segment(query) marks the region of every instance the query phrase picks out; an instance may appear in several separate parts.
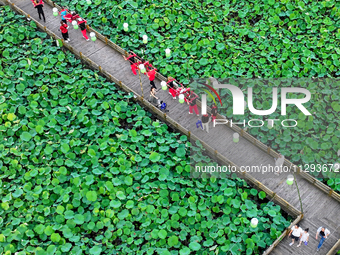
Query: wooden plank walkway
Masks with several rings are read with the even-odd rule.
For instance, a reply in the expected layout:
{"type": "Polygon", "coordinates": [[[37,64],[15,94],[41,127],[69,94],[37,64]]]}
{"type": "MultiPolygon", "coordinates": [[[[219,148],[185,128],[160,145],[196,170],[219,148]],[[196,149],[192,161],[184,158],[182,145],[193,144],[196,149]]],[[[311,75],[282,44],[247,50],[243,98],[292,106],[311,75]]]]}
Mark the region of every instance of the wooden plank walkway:
{"type": "MultiPolygon", "coordinates": [[[[301,177],[297,174],[297,179],[303,203],[304,215],[304,219],[300,222],[302,227],[310,229],[310,241],[308,246],[302,246],[298,248],[294,244],[293,248],[289,246],[290,239],[286,238],[272,251],[272,254],[282,255],[286,254],[326,254],[337,241],[340,237],[340,204],[336,201],[301,177]],[[318,243],[315,239],[315,233],[320,224],[330,229],[331,234],[318,253],[315,251],[318,243]]],[[[188,115],[188,105],[178,103],[178,100],[173,100],[171,96],[166,92],[160,90],[158,93],[159,98],[167,103],[170,111],[168,115],[209,145],[220,152],[224,156],[239,166],[253,166],[274,165],[273,158],[246,140],[241,137],[237,145],[233,141],[233,131],[225,125],[219,125],[213,129],[211,125],[210,133],[197,129],[195,123],[200,118],[195,115],[188,115]]],[[[69,35],[71,40],[70,45],[76,50],[89,58],[110,74],[123,82],[132,89],[141,95],[141,90],[138,75],[134,76],[131,71],[130,66],[117,51],[99,40],[95,42],[85,40],[82,36],[80,29],[74,30],[70,24],[69,35]]],[[[286,175],[283,174],[278,177],[268,174],[264,175],[260,174],[251,174],[257,179],[295,207],[300,208],[297,191],[294,185],[290,186],[286,185],[286,175]]],[[[46,4],[44,10],[46,18],[46,22],[40,22],[57,35],[61,37],[61,33],[58,31],[60,24],[60,17],[54,17],[52,14],[52,7],[46,4]]],[[[30,0],[12,0],[11,2],[30,15],[35,19],[39,20],[37,12],[30,0]]],[[[150,87],[148,79],[145,75],[142,75],[142,81],[144,89],[144,97],[148,99],[150,87]]],[[[156,79],[156,87],[160,88],[160,81],[156,79]]]]}

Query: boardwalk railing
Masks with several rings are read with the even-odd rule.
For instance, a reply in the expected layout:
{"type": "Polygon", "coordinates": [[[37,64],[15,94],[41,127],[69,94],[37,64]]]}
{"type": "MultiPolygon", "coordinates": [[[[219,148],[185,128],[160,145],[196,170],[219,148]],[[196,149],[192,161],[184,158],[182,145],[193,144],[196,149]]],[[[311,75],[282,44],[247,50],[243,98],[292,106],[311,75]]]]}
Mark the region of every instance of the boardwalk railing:
{"type": "MultiPolygon", "coordinates": [[[[284,165],[297,170],[297,173],[302,177],[327,194],[331,197],[340,202],[340,195],[328,186],[315,178],[309,174],[303,171],[297,166],[285,158],[284,165]]],[[[265,152],[269,155],[277,158],[279,154],[268,146],[264,144],[241,128],[236,125],[232,125],[224,124],[236,132],[240,134],[240,136],[244,138],[265,152]]],[[[95,33],[97,38],[111,47],[120,53],[128,56],[127,51],[123,49],[113,42],[106,37],[102,35],[91,27],[87,26],[88,31],[95,33]]],[[[63,43],[65,41],[50,31],[47,31],[46,27],[42,27],[42,24],[37,26],[47,32],[56,39],[60,39],[63,43]]],[[[50,0],[44,0],[49,5],[55,7],[61,10],[61,7],[50,0]]],[[[75,53],[71,46],[65,44],[64,46],[70,50],[76,55],[82,59],[82,54],[75,53]]],[[[166,77],[157,72],[156,77],[160,80],[167,81],[166,77]]],[[[94,68],[101,71],[101,67],[94,63],[93,61],[89,60],[94,68]]],[[[29,18],[30,16],[17,7],[16,7],[16,11],[20,12],[29,18]]],[[[7,0],[0,0],[6,4],[15,6],[7,0]]],[[[225,117],[217,113],[217,118],[221,119],[225,119],[225,117]]],[[[197,99],[197,105],[201,107],[201,102],[197,99]]],[[[211,113],[211,108],[207,106],[207,112],[211,113]]]]}
{"type": "MultiPolygon", "coordinates": [[[[236,168],[238,175],[245,179],[250,184],[265,192],[270,199],[282,207],[282,209],[295,218],[296,218],[289,228],[284,231],[279,238],[276,239],[267,249],[262,255],[266,255],[270,253],[289,232],[289,229],[302,219],[303,217],[302,213],[289,203],[250,175],[244,171],[240,170],[241,169],[217,151],[212,148],[189,131],[168,116],[133,90],[123,83],[101,68],[100,66],[68,44],[64,44],[64,46],[88,65],[92,68],[97,70],[110,80],[118,85],[123,90],[129,93],[133,93],[135,98],[138,102],[146,107],[155,115],[160,119],[169,124],[193,141],[199,140],[202,144],[209,156],[214,157],[221,163],[224,165],[229,165],[236,168]]],[[[25,12],[12,3],[7,0],[2,0],[14,10],[14,11],[27,17],[34,21],[39,28],[44,31],[56,40],[63,40],[25,12]]],[[[106,37],[102,36],[98,34],[97,38],[103,42],[107,41],[108,46],[114,45],[113,48],[123,54],[127,54],[125,51],[114,43],[110,44],[106,37]]],[[[47,0],[45,2],[54,7],[60,8],[51,1],[47,0]]],[[[160,79],[166,80],[165,78],[159,74],[160,79]]],[[[95,31],[90,29],[90,31],[95,31]]]]}
{"type": "Polygon", "coordinates": [[[340,251],[340,238],[336,243],[326,255],[333,255],[337,254],[338,251],[340,251]]]}

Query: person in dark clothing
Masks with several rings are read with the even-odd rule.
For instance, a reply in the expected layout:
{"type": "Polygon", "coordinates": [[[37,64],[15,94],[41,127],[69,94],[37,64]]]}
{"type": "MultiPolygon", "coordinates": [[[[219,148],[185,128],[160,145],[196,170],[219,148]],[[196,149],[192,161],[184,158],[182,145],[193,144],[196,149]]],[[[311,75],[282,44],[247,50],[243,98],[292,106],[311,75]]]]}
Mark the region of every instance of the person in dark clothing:
{"type": "Polygon", "coordinates": [[[216,119],[217,113],[217,106],[215,105],[213,105],[211,109],[211,112],[212,122],[216,119]]]}
{"type": "Polygon", "coordinates": [[[43,3],[42,1],[38,2],[37,0],[35,2],[35,8],[37,9],[39,16],[40,21],[41,19],[41,15],[43,18],[45,23],[46,21],[44,14],[43,7],[43,3]]]}
{"type": "Polygon", "coordinates": [[[192,93],[190,96],[188,101],[187,102],[189,105],[189,114],[192,114],[193,113],[193,109],[198,117],[199,115],[197,106],[196,101],[198,97],[196,94],[192,93]]]}
{"type": "Polygon", "coordinates": [[[70,42],[69,36],[68,34],[68,30],[69,26],[62,21],[61,20],[60,25],[61,23],[60,30],[65,41],[66,42],[70,42]]]}
{"type": "Polygon", "coordinates": [[[208,113],[204,114],[206,115],[202,115],[201,122],[202,120],[203,129],[206,130],[207,133],[209,133],[209,127],[210,117],[208,113]]]}

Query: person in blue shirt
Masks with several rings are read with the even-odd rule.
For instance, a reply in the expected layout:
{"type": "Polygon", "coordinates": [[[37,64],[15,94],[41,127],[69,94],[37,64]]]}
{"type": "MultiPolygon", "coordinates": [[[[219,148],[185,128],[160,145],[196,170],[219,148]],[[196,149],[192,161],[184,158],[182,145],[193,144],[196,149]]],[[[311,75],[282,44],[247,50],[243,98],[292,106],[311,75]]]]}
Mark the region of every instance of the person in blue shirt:
{"type": "Polygon", "coordinates": [[[65,8],[67,7],[62,7],[62,10],[58,13],[61,15],[61,19],[66,25],[67,23],[67,19],[66,21],[65,15],[67,15],[68,9],[65,8]]]}

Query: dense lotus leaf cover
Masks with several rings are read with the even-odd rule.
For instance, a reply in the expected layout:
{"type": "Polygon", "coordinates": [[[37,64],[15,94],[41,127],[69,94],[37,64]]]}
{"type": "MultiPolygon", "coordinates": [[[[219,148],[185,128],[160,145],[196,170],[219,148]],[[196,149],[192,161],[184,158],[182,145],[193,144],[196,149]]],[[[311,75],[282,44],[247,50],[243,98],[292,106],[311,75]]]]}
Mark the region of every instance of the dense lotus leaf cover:
{"type": "MultiPolygon", "coordinates": [[[[146,58],[152,61],[163,75],[171,75],[186,84],[193,78],[212,76],[216,78],[245,77],[249,78],[298,77],[339,77],[339,46],[340,30],[338,26],[340,14],[340,3],[334,0],[326,1],[318,1],[300,0],[293,2],[287,0],[237,1],[200,1],[196,0],[176,1],[165,0],[161,1],[142,0],[134,1],[108,1],[94,0],[90,6],[83,0],[68,1],[56,0],[58,4],[66,5],[88,19],[90,25],[122,47],[140,53],[143,48],[146,58]],[[165,57],[165,48],[171,48],[172,54],[170,58],[165,57]],[[129,33],[124,32],[123,23],[129,23],[129,33]],[[145,33],[148,37],[148,42],[145,47],[142,38],[145,33]]],[[[311,112],[317,113],[311,117],[305,118],[297,112],[291,116],[299,120],[298,129],[293,132],[281,128],[249,130],[250,134],[276,150],[282,151],[296,165],[314,164],[315,169],[330,169],[329,165],[338,162],[337,152],[340,148],[339,116],[340,108],[338,83],[332,84],[326,81],[307,86],[315,100],[311,112]]],[[[269,107],[272,83],[265,86],[268,94],[263,94],[260,88],[255,91],[254,100],[258,101],[258,107],[269,107]]],[[[340,180],[335,173],[326,174],[325,182],[336,191],[340,191],[340,180]]],[[[230,118],[231,114],[231,101],[225,95],[220,113],[230,118]]],[[[247,112],[244,118],[249,119],[255,117],[247,112]]],[[[320,172],[309,170],[315,177],[320,172]]],[[[280,119],[274,113],[271,118],[280,119]]],[[[233,116],[236,121],[241,118],[233,116]]]]}
{"type": "Polygon", "coordinates": [[[340,30],[338,26],[340,14],[340,4],[337,0],[323,1],[297,0],[293,2],[288,0],[253,0],[249,1],[203,0],[189,0],[183,1],[159,0],[155,1],[147,0],[107,1],[95,0],[90,6],[83,0],[68,1],[64,0],[57,0],[57,4],[64,4],[75,10],[90,21],[90,25],[111,39],[123,48],[134,50],[140,53],[140,49],[144,47],[142,37],[145,33],[148,38],[145,54],[159,69],[162,74],[177,77],[187,83],[187,78],[213,76],[217,78],[241,77],[301,77],[305,76],[312,77],[339,76],[339,47],[340,30]],[[173,53],[169,60],[165,58],[165,48],[170,48],[173,53]],[[125,33],[122,26],[125,22],[129,24],[129,32],[125,33]]]}
{"type": "MultiPolygon", "coordinates": [[[[114,85],[83,65],[69,52],[64,52],[54,45],[45,33],[37,31],[35,24],[10,11],[9,7],[0,7],[0,53],[2,57],[0,64],[0,227],[0,254],[13,254],[147,254],[223,254],[228,250],[234,254],[252,254],[263,250],[275,240],[290,223],[283,217],[280,207],[270,202],[240,179],[189,179],[189,143],[186,137],[170,131],[166,125],[154,119],[152,115],[133,101],[133,95],[121,92],[114,85]],[[249,220],[255,216],[259,219],[258,228],[250,229],[249,220]]],[[[199,143],[197,147],[198,160],[208,161],[199,143]]]]}
{"type": "MultiPolygon", "coordinates": [[[[278,87],[278,93],[279,97],[276,111],[270,115],[262,116],[256,115],[250,112],[248,106],[245,107],[245,115],[233,115],[233,102],[231,92],[227,89],[219,89],[219,94],[221,97],[223,106],[221,106],[217,98],[214,98],[217,103],[219,113],[235,123],[242,128],[246,127],[248,132],[263,143],[280,152],[288,159],[305,171],[328,184],[332,188],[338,192],[340,191],[340,186],[339,169],[336,170],[331,166],[340,161],[339,153],[340,151],[340,102],[340,80],[333,78],[312,79],[308,78],[266,79],[248,79],[242,78],[234,79],[230,78],[219,81],[224,84],[233,84],[238,86],[245,94],[245,101],[250,100],[246,89],[252,86],[253,106],[259,110],[266,110],[271,108],[273,103],[273,87],[278,87]],[[309,116],[304,115],[299,108],[293,105],[288,105],[287,110],[287,115],[281,115],[281,100],[282,98],[280,90],[286,87],[299,87],[306,88],[311,94],[311,99],[302,105],[312,114],[309,116]],[[298,122],[296,127],[289,128],[281,126],[281,121],[292,118],[298,122]],[[264,125],[261,127],[249,127],[248,121],[255,118],[264,122],[256,121],[251,123],[251,125],[264,125]],[[268,119],[276,119],[274,126],[268,129],[268,119]]],[[[201,83],[207,83],[208,79],[198,79],[194,82],[190,86],[198,92],[203,92],[204,87],[201,83]]],[[[304,95],[296,93],[288,93],[288,98],[303,98],[304,95]]],[[[207,101],[209,106],[214,103],[212,97],[208,96],[207,101]]],[[[292,121],[284,123],[286,125],[295,125],[292,121]]]]}

